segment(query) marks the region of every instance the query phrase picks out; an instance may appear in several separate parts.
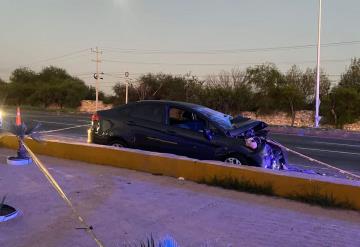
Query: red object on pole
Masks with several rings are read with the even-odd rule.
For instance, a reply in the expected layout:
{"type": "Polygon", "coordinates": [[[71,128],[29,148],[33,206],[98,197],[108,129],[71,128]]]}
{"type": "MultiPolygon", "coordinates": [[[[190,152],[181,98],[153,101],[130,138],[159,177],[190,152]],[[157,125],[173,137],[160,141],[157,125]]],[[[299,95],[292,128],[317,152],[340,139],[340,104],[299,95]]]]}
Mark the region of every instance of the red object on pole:
{"type": "Polygon", "coordinates": [[[20,107],[17,107],[16,122],[16,126],[21,126],[21,118],[20,107]]]}

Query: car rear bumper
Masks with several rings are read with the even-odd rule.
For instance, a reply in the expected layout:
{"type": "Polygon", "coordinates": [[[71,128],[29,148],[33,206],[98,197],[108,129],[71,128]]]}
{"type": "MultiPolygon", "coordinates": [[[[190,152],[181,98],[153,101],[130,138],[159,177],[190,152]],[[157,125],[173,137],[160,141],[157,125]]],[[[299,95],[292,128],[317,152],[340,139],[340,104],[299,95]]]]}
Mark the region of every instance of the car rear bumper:
{"type": "Polygon", "coordinates": [[[100,144],[104,145],[108,145],[110,144],[110,140],[108,136],[103,136],[96,134],[96,133],[93,128],[89,128],[87,132],[87,139],[88,143],[100,144]]]}

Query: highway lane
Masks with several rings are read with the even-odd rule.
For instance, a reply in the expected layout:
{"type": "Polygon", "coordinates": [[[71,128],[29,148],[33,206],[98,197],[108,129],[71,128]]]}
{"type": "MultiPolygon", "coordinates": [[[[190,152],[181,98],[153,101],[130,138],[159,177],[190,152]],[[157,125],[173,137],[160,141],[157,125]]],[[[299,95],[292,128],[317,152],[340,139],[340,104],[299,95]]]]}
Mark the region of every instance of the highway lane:
{"type": "MultiPolygon", "coordinates": [[[[360,174],[360,140],[338,139],[322,137],[318,137],[300,136],[281,133],[272,133],[270,137],[287,147],[310,157],[321,161],[342,169],[360,174]]],[[[291,154],[290,158],[292,163],[301,164],[305,162],[304,160],[291,154]]]]}
{"type": "MultiPolygon", "coordinates": [[[[313,158],[345,170],[360,174],[360,140],[338,139],[322,137],[299,136],[291,134],[277,133],[271,133],[270,136],[273,140],[277,141],[287,147],[313,158]]],[[[23,111],[22,114],[23,121],[30,126],[38,122],[41,123],[41,131],[47,131],[62,130],[44,134],[46,137],[51,139],[72,140],[85,142],[87,138],[87,130],[91,122],[91,114],[60,114],[49,112],[27,111],[23,111]]],[[[327,168],[304,159],[298,156],[290,154],[289,159],[292,164],[300,165],[301,168],[308,169],[314,169],[325,173],[326,174],[331,173],[327,168]]],[[[15,113],[6,112],[4,119],[8,120],[15,121],[15,113]]]]}
{"type": "MultiPolygon", "coordinates": [[[[91,123],[91,114],[71,114],[51,112],[31,111],[22,110],[21,113],[22,121],[29,127],[34,126],[39,123],[41,125],[39,129],[41,132],[45,132],[44,135],[52,139],[60,139],[64,140],[71,139],[78,141],[86,141],[87,137],[87,130],[91,123]]],[[[16,114],[7,110],[4,111],[4,123],[14,123],[15,121],[16,114]]]]}

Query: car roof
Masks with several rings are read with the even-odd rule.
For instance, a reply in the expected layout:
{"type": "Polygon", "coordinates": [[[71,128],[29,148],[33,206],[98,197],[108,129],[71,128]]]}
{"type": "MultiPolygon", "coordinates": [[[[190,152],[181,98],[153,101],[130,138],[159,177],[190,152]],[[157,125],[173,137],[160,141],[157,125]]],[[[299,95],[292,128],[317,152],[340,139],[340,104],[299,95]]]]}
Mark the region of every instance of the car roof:
{"type": "Polygon", "coordinates": [[[172,105],[177,106],[181,106],[194,109],[202,107],[206,107],[200,105],[191,103],[178,101],[162,100],[141,100],[143,101],[138,101],[135,103],[156,103],[172,105]]]}

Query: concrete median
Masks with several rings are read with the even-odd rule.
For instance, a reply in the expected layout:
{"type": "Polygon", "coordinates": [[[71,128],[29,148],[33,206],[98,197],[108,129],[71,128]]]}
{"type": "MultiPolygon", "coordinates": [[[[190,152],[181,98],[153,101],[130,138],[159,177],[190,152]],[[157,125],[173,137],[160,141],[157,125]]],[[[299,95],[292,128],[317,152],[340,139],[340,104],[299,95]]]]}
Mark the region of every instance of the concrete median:
{"type": "MultiPolygon", "coordinates": [[[[271,187],[271,194],[276,196],[294,199],[306,198],[314,195],[324,198],[329,198],[341,204],[345,204],[352,208],[360,211],[360,182],[305,174],[299,174],[284,172],[279,172],[250,167],[237,167],[223,164],[222,162],[208,161],[201,161],[173,155],[155,153],[137,150],[125,149],[120,149],[104,146],[75,143],[48,141],[40,143],[27,139],[26,142],[33,152],[40,154],[61,158],[103,165],[112,166],[145,172],[160,175],[175,177],[183,177],[184,179],[196,182],[203,182],[211,184],[215,177],[217,181],[231,179],[235,179],[239,181],[247,181],[256,186],[271,187]]],[[[0,139],[0,146],[15,149],[18,145],[16,137],[12,136],[5,136],[0,139]]]]}

